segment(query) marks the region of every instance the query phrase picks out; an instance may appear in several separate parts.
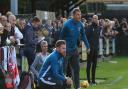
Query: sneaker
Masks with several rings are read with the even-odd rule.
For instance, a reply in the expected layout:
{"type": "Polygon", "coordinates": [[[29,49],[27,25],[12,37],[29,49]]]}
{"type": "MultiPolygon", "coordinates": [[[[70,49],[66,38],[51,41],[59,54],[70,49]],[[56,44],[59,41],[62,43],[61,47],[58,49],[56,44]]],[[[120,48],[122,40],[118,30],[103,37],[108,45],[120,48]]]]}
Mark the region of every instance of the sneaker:
{"type": "Polygon", "coordinates": [[[93,83],[92,81],[91,86],[96,86],[98,84],[95,82],[93,83]]]}

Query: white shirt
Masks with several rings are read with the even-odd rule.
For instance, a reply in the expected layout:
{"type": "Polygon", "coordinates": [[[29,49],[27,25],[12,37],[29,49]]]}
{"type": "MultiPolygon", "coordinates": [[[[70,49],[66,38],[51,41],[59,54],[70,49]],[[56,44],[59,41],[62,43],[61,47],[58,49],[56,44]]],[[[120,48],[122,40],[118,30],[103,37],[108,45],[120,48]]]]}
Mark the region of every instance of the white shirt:
{"type": "Polygon", "coordinates": [[[18,28],[18,27],[15,26],[14,28],[16,37],[16,39],[22,39],[23,37],[23,35],[18,28]]]}

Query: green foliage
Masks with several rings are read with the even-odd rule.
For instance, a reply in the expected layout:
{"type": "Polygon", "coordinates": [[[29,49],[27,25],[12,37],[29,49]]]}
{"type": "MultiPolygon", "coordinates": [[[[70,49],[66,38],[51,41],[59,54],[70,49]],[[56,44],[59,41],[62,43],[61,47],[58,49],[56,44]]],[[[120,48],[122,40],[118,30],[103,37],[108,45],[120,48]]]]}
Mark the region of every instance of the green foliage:
{"type": "Polygon", "coordinates": [[[80,9],[82,13],[86,13],[87,12],[86,5],[82,5],[81,4],[80,9]]]}
{"type": "Polygon", "coordinates": [[[28,14],[28,11],[31,11],[32,7],[31,6],[32,0],[18,0],[19,10],[19,14],[28,14]]]}
{"type": "Polygon", "coordinates": [[[10,0],[0,0],[0,5],[6,4],[10,2],[10,0]]]}
{"type": "Polygon", "coordinates": [[[80,6],[80,8],[82,13],[92,12],[96,13],[94,12],[98,13],[96,12],[102,12],[106,11],[106,5],[103,3],[87,3],[80,6]]]}

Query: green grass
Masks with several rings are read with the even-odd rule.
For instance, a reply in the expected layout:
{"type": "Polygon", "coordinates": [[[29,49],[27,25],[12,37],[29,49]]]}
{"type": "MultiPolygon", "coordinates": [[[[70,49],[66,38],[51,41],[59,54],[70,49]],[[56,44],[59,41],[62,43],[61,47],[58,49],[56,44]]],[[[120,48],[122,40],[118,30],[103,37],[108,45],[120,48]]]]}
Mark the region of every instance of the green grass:
{"type": "MultiPolygon", "coordinates": [[[[97,67],[96,74],[96,78],[99,79],[105,79],[105,81],[100,83],[95,86],[90,86],[87,88],[85,89],[128,89],[128,57],[115,57],[111,60],[113,61],[117,61],[117,63],[110,63],[109,61],[99,62],[97,67]]],[[[81,69],[80,74],[80,78],[82,79],[86,79],[86,66],[82,66],[81,69]]]]}

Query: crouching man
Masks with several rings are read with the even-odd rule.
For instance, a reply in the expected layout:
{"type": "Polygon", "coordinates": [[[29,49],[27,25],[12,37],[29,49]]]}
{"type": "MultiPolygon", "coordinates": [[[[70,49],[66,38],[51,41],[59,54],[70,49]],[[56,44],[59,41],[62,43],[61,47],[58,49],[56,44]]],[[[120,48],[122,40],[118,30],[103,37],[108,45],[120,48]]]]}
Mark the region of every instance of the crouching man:
{"type": "Polygon", "coordinates": [[[63,64],[64,58],[62,57],[66,56],[66,42],[63,40],[58,40],[55,45],[56,48],[55,49],[46,59],[39,73],[39,83],[40,89],[66,89],[66,87],[71,85],[72,83],[72,82],[71,78],[67,77],[64,76],[63,69],[63,64]]]}

